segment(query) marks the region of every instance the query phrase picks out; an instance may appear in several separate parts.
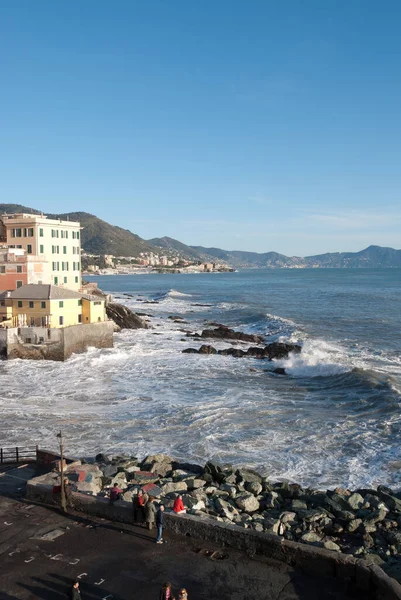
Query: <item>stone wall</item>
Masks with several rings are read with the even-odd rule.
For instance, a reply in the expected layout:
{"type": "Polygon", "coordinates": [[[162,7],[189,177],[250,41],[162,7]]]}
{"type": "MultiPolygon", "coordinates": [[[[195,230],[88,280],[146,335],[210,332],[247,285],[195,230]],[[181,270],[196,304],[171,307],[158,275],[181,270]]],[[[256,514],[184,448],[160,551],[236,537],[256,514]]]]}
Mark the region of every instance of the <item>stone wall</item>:
{"type": "Polygon", "coordinates": [[[91,346],[99,348],[108,348],[113,347],[113,323],[109,321],[89,324],[82,324],[58,329],[36,328],[19,328],[0,329],[0,356],[11,359],[16,358],[41,359],[64,361],[74,353],[85,352],[91,346]],[[39,336],[45,338],[45,343],[37,344],[22,343],[24,338],[29,337],[33,338],[39,336]]]}
{"type": "MultiPolygon", "coordinates": [[[[188,536],[224,547],[239,549],[251,556],[259,555],[281,561],[310,575],[318,577],[330,577],[344,580],[349,584],[350,592],[367,600],[401,600],[401,585],[393,579],[387,576],[378,566],[352,556],[286,540],[274,535],[239,528],[231,524],[218,522],[186,514],[180,515],[165,513],[165,528],[179,535],[188,536]]],[[[73,492],[72,497],[75,509],[91,515],[123,523],[133,524],[133,513],[131,503],[120,501],[110,504],[108,499],[73,492]]],[[[34,479],[27,484],[27,497],[35,502],[54,503],[55,499],[51,485],[44,485],[34,479]]]]}

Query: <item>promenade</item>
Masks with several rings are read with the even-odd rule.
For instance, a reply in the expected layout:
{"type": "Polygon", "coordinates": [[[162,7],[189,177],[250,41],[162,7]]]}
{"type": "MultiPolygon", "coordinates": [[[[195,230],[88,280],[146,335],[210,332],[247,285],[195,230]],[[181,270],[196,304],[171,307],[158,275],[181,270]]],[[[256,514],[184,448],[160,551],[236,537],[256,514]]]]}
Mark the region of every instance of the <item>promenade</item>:
{"type": "Polygon", "coordinates": [[[0,600],[65,599],[68,586],[73,578],[80,577],[82,600],[148,600],[157,599],[160,588],[164,581],[171,580],[175,591],[182,586],[187,588],[190,600],[241,600],[249,598],[256,600],[294,600],[349,599],[340,582],[324,579],[313,579],[281,563],[265,559],[252,559],[242,552],[224,549],[192,539],[166,534],[167,545],[154,544],[154,533],[141,528],[75,514],[62,515],[58,510],[30,503],[24,499],[25,481],[34,475],[35,466],[23,468],[0,469],[0,600]]]}

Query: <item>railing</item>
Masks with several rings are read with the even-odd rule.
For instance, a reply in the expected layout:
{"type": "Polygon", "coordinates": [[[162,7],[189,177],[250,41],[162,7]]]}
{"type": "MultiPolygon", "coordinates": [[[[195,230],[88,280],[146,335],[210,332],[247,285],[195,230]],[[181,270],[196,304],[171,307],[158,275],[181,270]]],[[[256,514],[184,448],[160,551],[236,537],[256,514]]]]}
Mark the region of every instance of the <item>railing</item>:
{"type": "Polygon", "coordinates": [[[12,463],[31,462],[36,462],[37,456],[38,446],[25,446],[23,447],[16,447],[0,448],[0,464],[12,463]]]}

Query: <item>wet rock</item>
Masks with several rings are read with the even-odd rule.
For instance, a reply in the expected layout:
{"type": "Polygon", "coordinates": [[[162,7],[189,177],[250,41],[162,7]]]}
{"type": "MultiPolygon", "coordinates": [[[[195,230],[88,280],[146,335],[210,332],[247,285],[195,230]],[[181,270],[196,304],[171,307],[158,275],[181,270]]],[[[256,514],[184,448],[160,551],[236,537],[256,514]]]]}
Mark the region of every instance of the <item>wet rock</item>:
{"type": "Polygon", "coordinates": [[[116,303],[108,303],[106,306],[106,311],[107,317],[113,321],[119,328],[124,329],[128,329],[149,328],[146,322],[135,314],[127,307],[123,305],[116,303]]]}
{"type": "Polygon", "coordinates": [[[226,349],[223,349],[218,351],[219,356],[220,355],[227,356],[232,356],[238,358],[240,358],[246,355],[246,352],[240,349],[230,348],[226,349]]]}
{"type": "Polygon", "coordinates": [[[244,494],[235,498],[235,503],[237,507],[244,511],[249,512],[254,512],[260,509],[260,503],[254,495],[250,494],[244,494]]]}
{"type": "Polygon", "coordinates": [[[209,345],[202,345],[198,351],[199,354],[217,354],[217,350],[213,347],[209,345]]]}
{"type": "Polygon", "coordinates": [[[187,348],[183,350],[182,349],[182,353],[194,354],[198,354],[198,350],[194,348],[187,348]]]}
{"type": "Polygon", "coordinates": [[[237,340],[246,342],[261,343],[264,341],[262,336],[235,331],[225,326],[221,325],[215,329],[207,329],[202,331],[201,337],[206,338],[211,338],[225,340],[229,339],[232,340],[237,340]]]}
{"type": "Polygon", "coordinates": [[[286,372],[284,368],[279,367],[274,369],[273,369],[272,373],[280,375],[286,375],[286,372]]]}

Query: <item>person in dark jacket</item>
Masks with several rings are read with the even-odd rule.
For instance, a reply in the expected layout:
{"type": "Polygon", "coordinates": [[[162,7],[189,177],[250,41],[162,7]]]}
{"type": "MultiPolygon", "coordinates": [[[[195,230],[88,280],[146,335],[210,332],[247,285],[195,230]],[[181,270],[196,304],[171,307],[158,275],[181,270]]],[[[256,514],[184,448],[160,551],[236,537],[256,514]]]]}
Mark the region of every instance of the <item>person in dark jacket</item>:
{"type": "Polygon", "coordinates": [[[156,518],[157,534],[156,543],[160,544],[164,543],[163,540],[162,535],[164,520],[164,505],[161,504],[158,509],[156,514],[156,518]]]}
{"type": "Polygon", "coordinates": [[[79,581],[75,580],[72,585],[70,590],[68,596],[70,600],[82,600],[79,587],[79,581]]]}
{"type": "Polygon", "coordinates": [[[142,489],[140,489],[137,495],[132,498],[133,503],[134,519],[135,522],[142,523],[145,521],[146,514],[145,513],[145,509],[148,499],[147,494],[144,494],[142,489]]]}
{"type": "Polygon", "coordinates": [[[155,521],[156,509],[157,511],[156,506],[154,502],[154,498],[150,496],[148,501],[145,506],[145,514],[147,526],[149,530],[153,529],[155,521]]]}
{"type": "Polygon", "coordinates": [[[172,600],[172,585],[170,582],[166,582],[160,591],[159,600],[172,600]]]}
{"type": "Polygon", "coordinates": [[[116,482],[112,488],[111,487],[110,493],[109,500],[110,498],[110,503],[112,503],[118,500],[121,500],[123,491],[118,487],[117,483],[116,482]]]}

